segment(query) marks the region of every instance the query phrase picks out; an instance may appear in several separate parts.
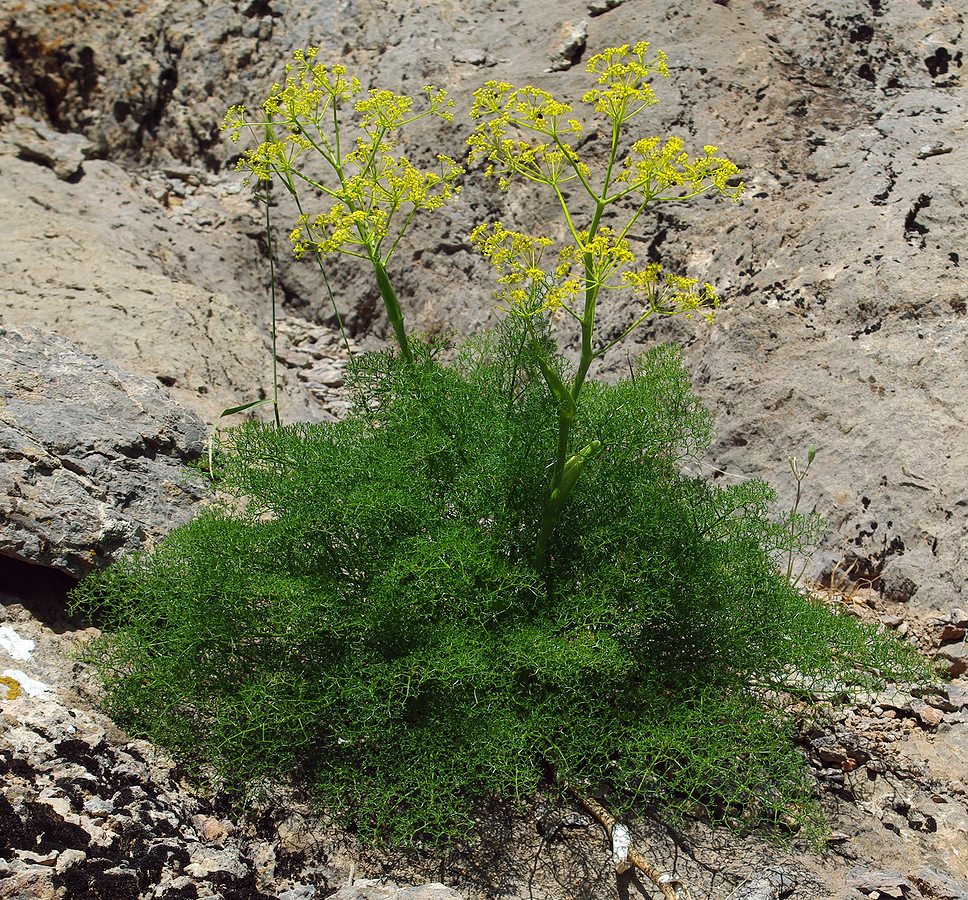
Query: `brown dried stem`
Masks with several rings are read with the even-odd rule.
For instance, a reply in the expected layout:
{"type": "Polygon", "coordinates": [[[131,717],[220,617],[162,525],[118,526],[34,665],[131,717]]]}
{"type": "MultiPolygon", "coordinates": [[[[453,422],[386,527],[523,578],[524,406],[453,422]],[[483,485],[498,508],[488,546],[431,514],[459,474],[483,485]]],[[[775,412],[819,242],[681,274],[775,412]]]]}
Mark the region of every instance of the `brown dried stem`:
{"type": "MultiPolygon", "coordinates": [[[[672,877],[665,875],[652,866],[636,848],[632,847],[628,852],[627,863],[641,872],[655,885],[667,900],[679,900],[672,877]]],[[[611,843],[614,828],[617,823],[615,817],[594,799],[585,795],[570,785],[565,785],[567,792],[573,796],[578,802],[599,824],[606,832],[611,843]]],[[[622,871],[622,863],[619,863],[619,871],[622,871]]]]}

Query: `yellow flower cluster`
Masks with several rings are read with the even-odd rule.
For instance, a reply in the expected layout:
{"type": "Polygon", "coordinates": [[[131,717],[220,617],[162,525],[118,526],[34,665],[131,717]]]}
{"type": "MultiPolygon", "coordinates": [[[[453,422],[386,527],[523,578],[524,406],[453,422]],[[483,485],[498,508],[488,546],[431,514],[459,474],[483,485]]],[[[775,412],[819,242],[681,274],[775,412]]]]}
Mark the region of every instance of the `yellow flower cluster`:
{"type": "Polygon", "coordinates": [[[719,298],[713,285],[670,273],[663,273],[661,265],[653,263],[641,271],[623,273],[622,280],[646,301],[647,307],[646,315],[656,314],[665,316],[682,315],[688,319],[698,312],[709,321],[713,320],[714,310],[719,306],[719,298]]]}
{"type": "Polygon", "coordinates": [[[413,98],[386,90],[364,90],[359,79],[348,76],[344,65],[325,66],[316,62],[318,47],[294,52],[294,62],[287,65],[285,84],[274,84],[262,108],[264,118],[250,121],[243,106],[232,106],[222,125],[236,142],[244,128],[254,130],[262,142],[246,152],[238,165],[260,181],[269,181],[278,174],[292,194],[299,180],[334,202],[327,213],[313,216],[302,214],[290,233],[294,254],[343,252],[387,260],[417,210],[433,211],[459,193],[459,179],[464,170],[451,156],[437,156],[437,169],[419,170],[405,156],[396,154],[397,143],[392,136],[400,129],[430,114],[451,121],[453,102],[443,90],[425,85],[426,109],[415,112],[413,98]],[[299,168],[299,156],[312,149],[329,167],[329,177],[318,180],[299,168]],[[352,102],[353,122],[346,122],[342,107],[352,102]],[[392,234],[392,246],[384,253],[382,243],[392,234]],[[357,135],[354,142],[346,139],[348,129],[357,135]],[[402,217],[394,228],[394,217],[402,210],[402,217]]]}
{"type": "Polygon", "coordinates": [[[484,119],[467,141],[470,146],[469,163],[485,157],[489,162],[485,175],[499,175],[501,189],[506,189],[516,173],[539,183],[556,185],[579,177],[579,170],[587,175],[587,170],[566,138],[580,137],[582,128],[577,120],[566,117],[573,107],[556,100],[550,93],[530,86],[518,90],[506,82],[489,81],[475,92],[470,116],[476,119],[484,119]],[[552,139],[548,141],[532,143],[506,136],[510,130],[535,133],[552,139]]]}
{"type": "Polygon", "coordinates": [[[290,235],[295,257],[300,258],[309,252],[332,253],[347,252],[352,255],[369,256],[371,250],[379,251],[390,230],[391,219],[402,208],[409,209],[401,233],[417,210],[431,211],[437,209],[459,192],[460,186],[455,182],[464,171],[452,158],[438,155],[439,171],[423,171],[416,168],[404,157],[395,157],[388,153],[379,153],[375,159],[365,162],[352,154],[345,159],[359,165],[358,172],[345,178],[340,189],[331,194],[338,200],[327,213],[311,217],[302,215],[290,235]]]}
{"type": "Polygon", "coordinates": [[[734,182],[740,170],[730,160],[716,155],[718,148],[709,144],[704,147],[702,156],[690,157],[680,138],[668,137],[663,144],[657,136],[633,142],[622,169],[615,175],[614,182],[626,184],[627,188],[622,194],[637,192],[644,200],[674,196],[684,199],[712,191],[722,194],[733,200],[739,200],[744,190],[743,182],[734,182]]]}
{"type": "Polygon", "coordinates": [[[594,287],[607,287],[612,276],[623,268],[636,262],[636,258],[630,247],[629,242],[607,226],[600,226],[591,238],[586,230],[578,234],[578,242],[564,248],[562,252],[563,258],[582,266],[585,272],[585,288],[594,287]]]}
{"type": "Polygon", "coordinates": [[[554,242],[547,237],[537,237],[506,229],[500,222],[478,225],[471,233],[471,240],[480,252],[498,271],[500,288],[495,297],[505,305],[499,308],[513,315],[528,318],[564,307],[584,288],[584,278],[571,276],[574,257],[562,251],[554,269],[549,271],[542,265],[544,253],[554,242]]]}
{"type": "Polygon", "coordinates": [[[590,58],[586,70],[597,77],[599,87],[586,92],[582,99],[611,122],[612,144],[604,181],[599,188],[591,186],[589,166],[582,162],[574,144],[584,131],[580,121],[570,117],[572,107],[555,99],[550,93],[531,86],[516,89],[509,82],[489,81],[475,93],[470,116],[480,121],[469,140],[469,162],[486,159],[485,176],[498,176],[501,189],[507,189],[517,175],[555,188],[576,179],[597,204],[606,205],[636,193],[642,201],[684,199],[715,191],[736,200],[744,189],[735,177],[739,170],[730,160],[715,155],[716,147],[705,146],[703,156],[690,157],[680,139],[671,136],[663,143],[658,136],[634,142],[619,168],[619,139],[623,124],[658,101],[650,82],[654,76],[669,76],[666,54],[660,51],[648,59],[650,44],[645,42],[608,49],[590,58]]]}
{"type": "Polygon", "coordinates": [[[653,60],[645,61],[650,47],[649,42],[639,42],[630,50],[628,45],[609,49],[592,57],[587,64],[587,71],[598,76],[598,84],[606,87],[588,91],[582,98],[583,102],[594,104],[596,112],[603,114],[614,121],[624,122],[648,107],[656,104],[658,100],[648,81],[655,75],[669,76],[666,54],[659,50],[653,60]]]}

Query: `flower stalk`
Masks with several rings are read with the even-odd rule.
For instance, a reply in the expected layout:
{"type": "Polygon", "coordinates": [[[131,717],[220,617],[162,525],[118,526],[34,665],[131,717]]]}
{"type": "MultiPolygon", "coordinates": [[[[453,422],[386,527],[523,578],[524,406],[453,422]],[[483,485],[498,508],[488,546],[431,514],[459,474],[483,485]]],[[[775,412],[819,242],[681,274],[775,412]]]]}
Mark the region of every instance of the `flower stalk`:
{"type": "MultiPolygon", "coordinates": [[[[684,201],[706,194],[721,194],[737,201],[743,189],[736,166],[710,145],[699,155],[691,157],[678,137],[639,139],[626,148],[622,139],[628,122],[658,101],[650,80],[669,74],[665,53],[649,54],[649,43],[611,48],[591,58],[587,68],[598,84],[581,99],[609,122],[610,148],[599,186],[577,150],[584,126],[572,116],[572,106],[533,86],[517,88],[506,82],[490,81],[477,91],[470,115],[479,122],[469,141],[471,162],[485,160],[485,176],[495,176],[506,191],[515,180],[523,179],[550,188],[558,202],[570,240],[558,249],[556,266],[541,265],[555,244],[549,237],[512,232],[500,222],[478,226],[471,239],[499,273],[497,298],[508,313],[529,320],[560,315],[570,318],[578,329],[579,359],[567,386],[547,363],[540,367],[548,388],[558,403],[558,439],[535,549],[535,562],[543,571],[548,569],[552,536],[567,500],[587,466],[603,449],[597,440],[579,450],[572,447],[572,432],[580,407],[580,396],[592,363],[630,335],[652,315],[712,316],[719,299],[711,284],[666,272],[654,261],[640,269],[628,241],[629,231],[649,204],[666,201],[684,201]],[[629,289],[642,299],[642,308],[616,340],[602,343],[596,339],[596,313],[603,290],[629,289]],[[577,187],[592,201],[593,209],[587,228],[580,228],[566,195],[565,185],[577,187]],[[621,228],[603,222],[621,217],[620,206],[627,216],[621,228]]],[[[530,331],[536,350],[540,346],[534,329],[530,331]]]]}
{"type": "Polygon", "coordinates": [[[289,235],[297,259],[312,253],[317,259],[338,253],[368,260],[374,270],[376,283],[402,356],[410,363],[413,358],[404,323],[402,309],[387,270],[390,259],[418,212],[435,210],[459,194],[462,169],[451,157],[438,155],[436,169],[420,170],[398,151],[398,131],[430,115],[451,121],[453,103],[443,91],[428,85],[424,89],[426,109],[414,113],[412,97],[378,89],[364,90],[359,79],[348,77],[345,66],[325,66],[316,62],[318,47],[295,51],[293,63],[286,66],[285,84],[275,84],[262,105],[263,118],[250,118],[244,106],[232,106],[222,125],[236,142],[244,129],[252,129],[264,139],[245,153],[238,166],[262,182],[279,177],[297,202],[299,216],[289,235]],[[327,210],[314,214],[304,211],[296,184],[329,204],[327,210]],[[317,176],[312,166],[303,160],[307,153],[324,164],[324,176],[317,176]]]}

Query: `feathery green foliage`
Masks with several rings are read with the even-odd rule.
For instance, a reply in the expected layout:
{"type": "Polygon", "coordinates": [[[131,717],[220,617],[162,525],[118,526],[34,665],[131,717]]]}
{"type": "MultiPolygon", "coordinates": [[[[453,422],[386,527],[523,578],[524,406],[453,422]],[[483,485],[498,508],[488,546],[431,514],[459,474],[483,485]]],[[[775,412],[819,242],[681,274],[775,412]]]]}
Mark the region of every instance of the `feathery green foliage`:
{"type": "Polygon", "coordinates": [[[574,785],[607,789],[611,804],[758,823],[810,818],[810,793],[801,757],[792,744],[791,686],[799,694],[867,685],[877,673],[908,677],[920,671],[912,652],[797,592],[776,569],[795,529],[769,518],[772,491],[760,482],[722,488],[680,475],[683,460],[706,450],[711,419],[693,396],[676,348],[655,349],[620,385],[588,383],[577,431],[603,442],[561,514],[550,568],[537,568],[533,553],[557,435],[555,402],[546,388],[542,365],[564,366],[547,345],[537,352],[522,322],[512,320],[497,334],[478,336],[450,367],[435,362],[432,348],[414,343],[413,365],[385,353],[365,357],[355,369],[357,406],[343,423],[272,428],[250,422],[232,432],[216,458],[220,487],[228,499],[175,532],[152,553],[131,557],[82,583],[75,601],[108,629],[88,654],[106,681],[108,710],[128,729],[172,748],[186,763],[211,765],[235,786],[267,775],[292,777],[365,837],[402,843],[450,841],[470,833],[475,806],[492,798],[528,798],[553,774],[574,785]]]}

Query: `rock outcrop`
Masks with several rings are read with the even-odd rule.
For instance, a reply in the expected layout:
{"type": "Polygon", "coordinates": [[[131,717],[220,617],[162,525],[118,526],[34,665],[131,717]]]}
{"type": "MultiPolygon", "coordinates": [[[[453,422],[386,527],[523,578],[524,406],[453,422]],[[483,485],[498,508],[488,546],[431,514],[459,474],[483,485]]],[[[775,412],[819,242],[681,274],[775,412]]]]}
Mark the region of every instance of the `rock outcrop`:
{"type": "Polygon", "coordinates": [[[198,417],[173,402],[158,382],[136,376],[106,361],[85,354],[61,336],[0,325],[0,554],[34,565],[51,567],[76,577],[165,535],[173,526],[187,520],[202,494],[202,478],[187,471],[185,465],[202,455],[206,431],[198,417]]]}

